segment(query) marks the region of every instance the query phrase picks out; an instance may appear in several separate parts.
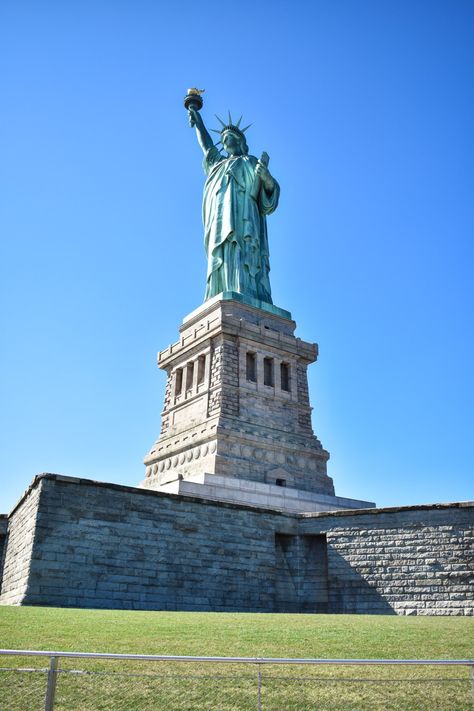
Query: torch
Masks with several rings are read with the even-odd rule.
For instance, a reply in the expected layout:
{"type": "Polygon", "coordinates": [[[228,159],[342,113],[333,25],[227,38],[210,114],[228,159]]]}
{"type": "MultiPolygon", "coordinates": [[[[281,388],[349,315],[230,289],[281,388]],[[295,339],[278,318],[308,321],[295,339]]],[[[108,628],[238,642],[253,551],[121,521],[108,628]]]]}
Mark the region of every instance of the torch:
{"type": "Polygon", "coordinates": [[[191,88],[187,90],[187,94],[184,99],[184,107],[188,110],[192,108],[198,111],[202,108],[203,104],[203,100],[201,95],[205,90],[203,89],[191,88]]]}

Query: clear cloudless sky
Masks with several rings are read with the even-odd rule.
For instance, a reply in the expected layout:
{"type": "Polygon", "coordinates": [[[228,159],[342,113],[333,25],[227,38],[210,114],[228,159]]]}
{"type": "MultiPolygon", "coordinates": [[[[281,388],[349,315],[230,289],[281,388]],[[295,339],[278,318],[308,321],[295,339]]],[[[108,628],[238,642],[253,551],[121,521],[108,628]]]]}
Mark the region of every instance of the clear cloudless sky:
{"type": "Polygon", "coordinates": [[[1,314],[0,511],[9,511],[36,474],[46,471],[136,486],[145,475],[142,460],[159,433],[165,375],[156,368],[156,352],[176,340],[182,318],[202,303],[206,269],[200,210],[203,181],[201,153],[182,104],[188,86],[205,87],[203,117],[211,128],[218,124],[213,114],[244,116],[251,153],[269,152],[271,170],[282,186],[280,208],[268,219],[274,304],[291,311],[301,338],[319,343],[321,357],[309,370],[315,432],[331,455],[329,470],[339,495],[374,500],[380,506],[455,501],[473,498],[473,365],[474,3],[470,0],[348,0],[203,2],[144,0],[3,0],[0,7],[0,268],[1,314]]]}

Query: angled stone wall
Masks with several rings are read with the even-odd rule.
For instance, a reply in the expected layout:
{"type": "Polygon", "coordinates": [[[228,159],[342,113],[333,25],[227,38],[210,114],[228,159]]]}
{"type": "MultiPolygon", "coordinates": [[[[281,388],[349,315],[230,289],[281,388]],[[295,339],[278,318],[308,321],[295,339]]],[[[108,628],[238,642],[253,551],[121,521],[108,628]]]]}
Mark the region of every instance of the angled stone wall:
{"type": "Polygon", "coordinates": [[[30,581],[31,567],[32,558],[34,554],[34,543],[41,490],[41,481],[38,477],[9,516],[7,533],[4,546],[3,565],[1,584],[0,604],[21,604],[25,602],[30,581]]]}
{"type": "MultiPolygon", "coordinates": [[[[239,610],[266,611],[273,608],[275,563],[274,554],[274,519],[279,519],[284,529],[291,532],[296,525],[292,518],[248,508],[240,508],[127,487],[51,475],[41,478],[34,490],[40,497],[40,509],[36,521],[35,547],[31,554],[27,587],[17,597],[1,596],[0,602],[100,608],[207,610],[231,611],[239,610]]],[[[12,522],[12,531],[19,522],[15,518],[12,522]]]]}

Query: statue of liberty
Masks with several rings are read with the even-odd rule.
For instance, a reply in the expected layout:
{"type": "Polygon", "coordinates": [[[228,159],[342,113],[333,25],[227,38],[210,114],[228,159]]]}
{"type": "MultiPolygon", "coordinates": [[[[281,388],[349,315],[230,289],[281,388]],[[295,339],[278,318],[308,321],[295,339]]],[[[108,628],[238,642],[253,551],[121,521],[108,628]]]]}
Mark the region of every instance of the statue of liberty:
{"type": "Polygon", "coordinates": [[[249,154],[244,132],[250,127],[240,128],[241,118],[235,125],[230,115],[228,124],[219,119],[223,127],[217,131],[226,156],[217,148],[208,132],[198,109],[203,105],[200,95],[191,100],[193,91],[196,95],[199,90],[189,90],[187,107],[191,127],[195,127],[199,143],[204,153],[203,167],[207,177],[204,188],[203,205],[204,241],[208,259],[207,280],[205,300],[224,292],[233,292],[272,304],[269,276],[270,269],[266,219],[278,206],[280,187],[268,170],[268,156],[264,152],[260,160],[249,154]]]}

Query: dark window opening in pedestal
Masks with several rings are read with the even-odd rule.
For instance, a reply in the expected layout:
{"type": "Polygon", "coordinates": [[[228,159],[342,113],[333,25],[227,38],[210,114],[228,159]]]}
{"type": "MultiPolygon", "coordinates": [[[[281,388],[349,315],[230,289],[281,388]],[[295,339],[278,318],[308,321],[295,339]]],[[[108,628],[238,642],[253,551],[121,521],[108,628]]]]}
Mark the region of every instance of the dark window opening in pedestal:
{"type": "Polygon", "coordinates": [[[285,487],[286,485],[286,479],[280,478],[276,478],[276,479],[275,483],[277,487],[278,486],[285,487]]]}
{"type": "Polygon", "coordinates": [[[280,369],[281,383],[281,389],[288,392],[290,391],[290,369],[288,363],[281,363],[280,369]]]}
{"type": "Polygon", "coordinates": [[[264,358],[264,385],[270,386],[274,386],[273,363],[273,358],[264,358]]]}
{"type": "Polygon", "coordinates": [[[175,394],[176,396],[180,395],[182,388],[182,379],[183,373],[181,368],[180,368],[176,370],[175,375],[175,394]]]}
{"type": "Polygon", "coordinates": [[[252,382],[256,382],[256,354],[249,352],[246,355],[246,376],[247,380],[252,382]]]}
{"type": "Polygon", "coordinates": [[[186,374],[186,390],[188,390],[192,389],[193,383],[194,367],[194,363],[190,361],[187,365],[186,374]]]}
{"type": "Polygon", "coordinates": [[[197,383],[201,385],[204,381],[205,373],[205,356],[203,355],[198,357],[198,374],[197,383]]]}

